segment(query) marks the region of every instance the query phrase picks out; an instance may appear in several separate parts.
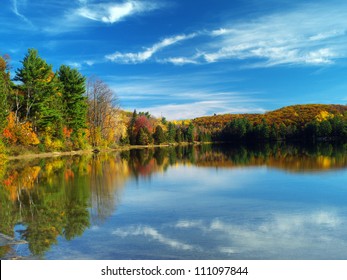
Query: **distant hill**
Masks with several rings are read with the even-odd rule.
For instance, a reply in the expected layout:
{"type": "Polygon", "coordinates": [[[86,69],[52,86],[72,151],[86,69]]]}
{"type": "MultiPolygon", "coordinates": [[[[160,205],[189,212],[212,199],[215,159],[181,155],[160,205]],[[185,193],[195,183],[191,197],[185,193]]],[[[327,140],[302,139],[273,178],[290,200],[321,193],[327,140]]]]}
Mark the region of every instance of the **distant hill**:
{"type": "Polygon", "coordinates": [[[251,122],[258,125],[264,118],[269,125],[273,124],[278,125],[282,123],[286,125],[295,125],[298,127],[302,126],[315,119],[319,121],[338,115],[347,117],[347,105],[335,105],[313,104],[308,104],[306,105],[294,105],[285,107],[272,111],[267,112],[263,114],[228,114],[200,117],[199,117],[192,120],[195,126],[204,127],[213,131],[223,128],[226,124],[234,119],[243,118],[247,118],[251,122]]]}

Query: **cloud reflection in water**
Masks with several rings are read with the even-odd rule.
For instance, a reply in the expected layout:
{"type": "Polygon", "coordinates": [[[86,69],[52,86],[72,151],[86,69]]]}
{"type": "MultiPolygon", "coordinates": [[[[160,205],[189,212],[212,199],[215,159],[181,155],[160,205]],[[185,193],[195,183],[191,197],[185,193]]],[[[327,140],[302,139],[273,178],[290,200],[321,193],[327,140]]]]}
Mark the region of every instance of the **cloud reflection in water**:
{"type": "MultiPolygon", "coordinates": [[[[319,259],[329,255],[329,251],[340,252],[343,257],[341,249],[346,247],[347,243],[346,237],[340,234],[347,231],[346,224],[341,216],[333,210],[321,210],[307,213],[284,213],[276,214],[271,217],[265,218],[256,224],[252,221],[242,223],[232,222],[225,219],[217,218],[209,220],[178,220],[177,222],[169,223],[162,227],[160,231],[149,225],[121,227],[111,233],[122,238],[137,237],[137,242],[145,242],[144,238],[148,238],[160,244],[165,245],[174,250],[185,251],[191,251],[191,255],[201,258],[225,257],[251,259],[287,259],[295,258],[308,259],[312,258],[319,259]],[[175,236],[175,238],[167,237],[168,235],[175,236]]],[[[149,245],[148,250],[152,250],[149,245]]]]}

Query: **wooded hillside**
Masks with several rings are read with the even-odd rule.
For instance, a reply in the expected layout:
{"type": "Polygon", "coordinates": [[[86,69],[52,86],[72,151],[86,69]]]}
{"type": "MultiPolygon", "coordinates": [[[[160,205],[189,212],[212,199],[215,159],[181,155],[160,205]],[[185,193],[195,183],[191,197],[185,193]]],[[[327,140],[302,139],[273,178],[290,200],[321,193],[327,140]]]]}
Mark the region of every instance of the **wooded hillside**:
{"type": "Polygon", "coordinates": [[[267,112],[264,114],[228,114],[209,116],[199,117],[194,119],[193,122],[196,125],[208,128],[222,128],[229,122],[235,119],[247,118],[250,122],[258,124],[261,123],[264,118],[269,125],[275,124],[279,126],[282,122],[286,125],[303,125],[317,118],[323,119],[330,115],[338,115],[345,116],[347,113],[347,105],[336,105],[314,104],[308,104],[306,105],[296,105],[288,106],[272,111],[267,112]]]}

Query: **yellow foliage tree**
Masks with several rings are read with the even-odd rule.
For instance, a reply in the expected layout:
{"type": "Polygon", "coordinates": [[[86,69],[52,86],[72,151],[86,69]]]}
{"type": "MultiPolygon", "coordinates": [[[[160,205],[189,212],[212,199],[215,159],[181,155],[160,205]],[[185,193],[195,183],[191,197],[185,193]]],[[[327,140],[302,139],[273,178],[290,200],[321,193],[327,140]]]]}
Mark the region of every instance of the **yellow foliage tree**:
{"type": "Polygon", "coordinates": [[[324,110],[323,111],[319,111],[321,112],[316,116],[316,119],[320,122],[324,121],[325,120],[330,119],[334,117],[334,114],[328,112],[324,110]]]}

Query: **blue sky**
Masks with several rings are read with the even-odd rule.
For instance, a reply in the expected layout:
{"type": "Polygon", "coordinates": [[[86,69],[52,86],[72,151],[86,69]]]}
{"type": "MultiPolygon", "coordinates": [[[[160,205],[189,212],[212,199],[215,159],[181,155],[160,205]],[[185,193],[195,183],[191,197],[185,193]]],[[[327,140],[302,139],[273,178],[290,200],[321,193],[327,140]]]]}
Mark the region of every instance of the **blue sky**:
{"type": "Polygon", "coordinates": [[[3,0],[0,12],[0,54],[10,54],[13,71],[18,68],[28,48],[36,48],[41,56],[56,69],[63,63],[77,68],[86,76],[96,75],[107,83],[115,92],[122,108],[129,110],[148,111],[157,116],[163,115],[170,119],[182,119],[217,113],[259,113],[288,105],[306,103],[324,103],[347,104],[347,1],[232,0],[119,0],[115,1],[67,0],[3,0]]]}

